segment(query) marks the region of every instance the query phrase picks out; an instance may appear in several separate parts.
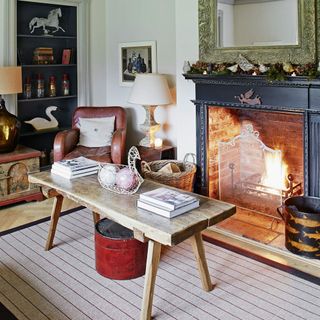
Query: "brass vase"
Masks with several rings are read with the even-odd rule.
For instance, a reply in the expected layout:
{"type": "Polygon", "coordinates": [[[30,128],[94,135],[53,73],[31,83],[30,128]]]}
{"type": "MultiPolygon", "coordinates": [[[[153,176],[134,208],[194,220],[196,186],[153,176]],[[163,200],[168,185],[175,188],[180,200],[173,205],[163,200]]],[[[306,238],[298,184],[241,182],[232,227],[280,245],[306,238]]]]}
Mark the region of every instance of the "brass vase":
{"type": "Polygon", "coordinates": [[[16,116],[8,112],[5,106],[5,102],[2,98],[0,101],[0,153],[5,153],[13,151],[16,147],[18,143],[20,132],[21,127],[21,123],[16,116]]]}

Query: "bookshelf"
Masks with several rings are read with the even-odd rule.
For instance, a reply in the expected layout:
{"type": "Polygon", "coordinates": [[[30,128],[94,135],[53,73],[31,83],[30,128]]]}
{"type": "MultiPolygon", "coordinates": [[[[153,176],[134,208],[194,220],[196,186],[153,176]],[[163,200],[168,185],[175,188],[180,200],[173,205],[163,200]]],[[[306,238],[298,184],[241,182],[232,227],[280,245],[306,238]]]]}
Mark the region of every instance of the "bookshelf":
{"type": "Polygon", "coordinates": [[[22,68],[23,87],[28,81],[28,77],[31,84],[31,97],[27,97],[25,92],[18,95],[17,106],[17,116],[21,120],[22,126],[20,140],[20,144],[39,150],[42,154],[42,163],[45,167],[51,163],[50,154],[52,150],[54,138],[57,132],[71,127],[72,114],[75,108],[81,103],[78,95],[79,89],[78,85],[79,61],[78,53],[79,49],[79,27],[78,23],[79,15],[79,6],[87,1],[83,1],[79,0],[75,1],[33,1],[17,0],[16,34],[17,52],[17,62],[22,68]],[[45,111],[48,106],[56,106],[59,108],[51,114],[59,121],[59,127],[52,129],[40,131],[36,131],[30,124],[24,122],[37,117],[48,119],[45,111]],[[60,10],[62,15],[57,15],[58,20],[58,24],[62,29],[52,33],[56,29],[49,24],[44,27],[49,31],[45,32],[42,26],[34,29],[33,33],[31,33],[33,26],[37,25],[34,18],[43,19],[49,19],[49,15],[52,10],[60,10]],[[54,58],[53,63],[43,64],[37,64],[34,60],[34,52],[37,48],[52,48],[54,58]],[[37,80],[40,76],[44,82],[44,96],[40,97],[37,96],[37,80]],[[62,55],[64,49],[71,49],[72,54],[68,64],[62,64],[62,55]],[[65,73],[69,80],[69,95],[63,95],[62,83],[65,73]],[[49,96],[50,77],[54,77],[55,80],[56,96],[49,96]]]}

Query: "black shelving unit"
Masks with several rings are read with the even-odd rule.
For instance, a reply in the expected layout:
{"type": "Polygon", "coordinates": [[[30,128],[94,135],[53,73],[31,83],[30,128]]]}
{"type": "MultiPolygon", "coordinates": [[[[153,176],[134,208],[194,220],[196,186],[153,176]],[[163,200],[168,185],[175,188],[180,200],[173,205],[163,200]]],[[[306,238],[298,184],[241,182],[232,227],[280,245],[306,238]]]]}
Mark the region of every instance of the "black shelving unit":
{"type": "Polygon", "coordinates": [[[31,77],[32,95],[28,100],[23,93],[18,96],[18,107],[17,114],[22,123],[20,143],[43,152],[43,156],[48,160],[41,163],[47,166],[50,162],[50,154],[53,147],[54,138],[57,132],[71,127],[71,122],[72,114],[78,103],[77,72],[78,74],[77,57],[77,7],[57,4],[52,3],[23,1],[17,0],[17,45],[18,63],[22,68],[23,86],[26,81],[27,77],[31,77]],[[62,14],[59,18],[59,24],[65,31],[60,30],[55,33],[52,33],[53,28],[47,27],[49,33],[45,35],[42,27],[36,28],[32,34],[29,25],[33,17],[43,18],[47,18],[50,11],[60,8],[62,14]],[[37,131],[29,124],[23,122],[38,117],[48,119],[46,115],[45,111],[48,106],[56,106],[59,108],[51,114],[59,121],[59,128],[41,131],[37,131]],[[46,48],[53,48],[54,59],[53,64],[33,64],[33,53],[36,48],[46,48]],[[40,73],[44,80],[45,95],[41,98],[36,98],[36,79],[40,73]],[[70,94],[65,97],[62,93],[62,82],[64,74],[67,74],[70,82],[70,94]],[[49,80],[50,76],[55,76],[56,80],[56,91],[57,95],[54,97],[49,97],[49,80]],[[72,53],[69,64],[62,64],[62,54],[64,49],[71,49],[72,53]]]}

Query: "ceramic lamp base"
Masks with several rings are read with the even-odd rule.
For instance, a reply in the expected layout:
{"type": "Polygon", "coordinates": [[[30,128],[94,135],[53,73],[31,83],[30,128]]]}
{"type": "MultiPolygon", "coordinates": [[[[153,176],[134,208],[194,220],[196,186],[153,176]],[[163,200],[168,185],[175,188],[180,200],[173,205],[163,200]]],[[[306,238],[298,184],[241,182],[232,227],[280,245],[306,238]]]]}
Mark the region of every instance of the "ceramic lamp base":
{"type": "Polygon", "coordinates": [[[155,133],[159,130],[161,126],[160,124],[158,124],[148,127],[142,127],[142,125],[141,124],[141,129],[144,131],[146,136],[142,139],[139,143],[140,146],[149,147],[154,147],[155,145],[155,133]]]}
{"type": "Polygon", "coordinates": [[[6,153],[14,151],[18,143],[20,132],[21,127],[21,123],[16,116],[8,112],[5,106],[4,100],[0,100],[0,105],[0,153],[6,153]]]}
{"type": "Polygon", "coordinates": [[[161,127],[161,125],[154,120],[154,111],[156,107],[157,106],[143,106],[145,110],[146,114],[146,117],[144,123],[140,125],[141,130],[144,132],[146,136],[142,139],[139,143],[140,146],[149,147],[154,147],[155,138],[155,134],[161,127]]]}

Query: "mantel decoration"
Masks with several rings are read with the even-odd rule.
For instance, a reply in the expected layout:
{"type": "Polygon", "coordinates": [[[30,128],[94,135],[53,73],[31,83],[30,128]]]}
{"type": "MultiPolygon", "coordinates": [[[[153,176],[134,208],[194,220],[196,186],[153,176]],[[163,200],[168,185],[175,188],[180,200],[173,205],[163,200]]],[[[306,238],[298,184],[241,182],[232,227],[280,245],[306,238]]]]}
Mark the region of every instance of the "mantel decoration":
{"type": "Polygon", "coordinates": [[[267,79],[271,81],[276,80],[280,81],[285,80],[287,77],[304,76],[310,79],[314,79],[320,76],[320,71],[319,67],[316,63],[298,64],[293,64],[289,62],[284,63],[266,64],[253,64],[243,56],[240,54],[234,63],[210,63],[199,61],[194,64],[192,64],[190,70],[186,73],[191,74],[220,75],[250,75],[254,76],[261,75],[265,75],[267,79]]]}
{"type": "Polygon", "coordinates": [[[43,18],[35,17],[29,22],[29,25],[30,33],[32,33],[38,28],[42,28],[44,35],[49,35],[50,30],[53,34],[54,33],[60,30],[64,32],[66,31],[63,28],[59,26],[59,17],[62,17],[62,13],[61,8],[50,10],[47,18],[43,18]],[[54,30],[47,29],[46,27],[54,28],[54,30]]]}

